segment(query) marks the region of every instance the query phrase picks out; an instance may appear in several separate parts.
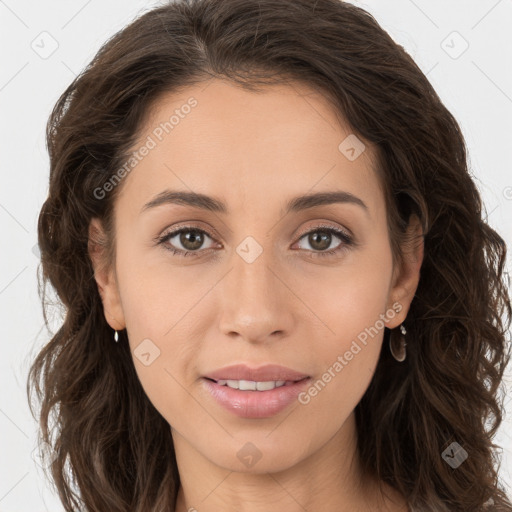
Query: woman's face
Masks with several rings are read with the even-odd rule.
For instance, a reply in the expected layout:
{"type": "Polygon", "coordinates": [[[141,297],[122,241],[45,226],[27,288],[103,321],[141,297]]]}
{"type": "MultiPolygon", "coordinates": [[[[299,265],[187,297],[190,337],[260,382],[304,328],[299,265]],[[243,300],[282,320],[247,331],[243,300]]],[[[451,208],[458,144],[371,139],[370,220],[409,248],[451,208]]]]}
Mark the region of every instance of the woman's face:
{"type": "Polygon", "coordinates": [[[262,93],[249,92],[224,81],[213,80],[161,98],[145,124],[133,161],[126,166],[115,208],[116,252],[115,273],[96,274],[108,322],[115,329],[126,328],[137,374],[149,399],[172,427],[177,450],[186,450],[233,471],[261,472],[288,468],[320,450],[335,436],[347,435],[353,424],[353,410],[368,387],[378,360],[384,329],[397,327],[405,318],[417,284],[421,259],[402,269],[393,269],[384,196],[372,166],[371,149],[340,125],[324,97],[300,85],[267,87],[262,93]],[[288,368],[258,373],[249,372],[270,364],[288,368]],[[248,367],[232,374],[223,369],[233,364],[248,367]]]}

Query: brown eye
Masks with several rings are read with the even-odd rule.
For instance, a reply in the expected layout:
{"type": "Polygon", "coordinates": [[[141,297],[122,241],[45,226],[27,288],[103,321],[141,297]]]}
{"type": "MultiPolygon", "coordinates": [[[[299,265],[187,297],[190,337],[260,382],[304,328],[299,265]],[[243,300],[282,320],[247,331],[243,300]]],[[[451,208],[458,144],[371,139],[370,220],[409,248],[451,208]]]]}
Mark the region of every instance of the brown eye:
{"type": "Polygon", "coordinates": [[[309,233],[307,236],[308,242],[314,250],[323,251],[329,248],[331,244],[332,238],[332,234],[326,231],[317,230],[317,231],[309,233]]]}
{"type": "Polygon", "coordinates": [[[179,241],[185,250],[197,250],[201,247],[204,242],[204,234],[197,230],[190,230],[188,231],[181,231],[179,234],[179,241]]]}
{"type": "Polygon", "coordinates": [[[195,255],[203,250],[211,249],[212,245],[211,243],[209,247],[203,247],[207,238],[208,239],[213,240],[208,233],[200,229],[192,227],[184,227],[160,237],[159,242],[165,246],[174,253],[185,256],[188,255],[195,255]]]}
{"type": "Polygon", "coordinates": [[[310,251],[317,255],[330,255],[348,248],[348,246],[353,245],[352,237],[340,229],[331,227],[317,227],[317,228],[302,235],[300,240],[306,240],[310,247],[305,249],[310,251]],[[332,248],[332,243],[338,241],[334,248],[332,248]]]}

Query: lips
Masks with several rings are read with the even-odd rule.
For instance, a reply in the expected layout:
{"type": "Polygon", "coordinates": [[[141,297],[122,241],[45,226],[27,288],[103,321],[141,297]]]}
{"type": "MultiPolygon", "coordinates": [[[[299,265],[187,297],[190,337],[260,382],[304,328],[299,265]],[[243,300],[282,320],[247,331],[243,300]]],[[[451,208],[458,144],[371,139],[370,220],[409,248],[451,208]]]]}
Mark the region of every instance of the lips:
{"type": "Polygon", "coordinates": [[[218,381],[231,380],[238,381],[242,380],[259,382],[278,381],[287,381],[296,382],[305,379],[308,375],[280,365],[267,365],[257,368],[251,368],[246,365],[240,364],[226,367],[207,373],[204,377],[216,382],[218,381]]]}
{"type": "Polygon", "coordinates": [[[234,365],[207,373],[202,379],[203,386],[208,395],[218,404],[226,410],[235,415],[247,419],[260,419],[269,418],[283,411],[296,402],[298,394],[308,386],[311,379],[308,375],[279,365],[266,365],[259,368],[251,368],[245,365],[234,365]]]}

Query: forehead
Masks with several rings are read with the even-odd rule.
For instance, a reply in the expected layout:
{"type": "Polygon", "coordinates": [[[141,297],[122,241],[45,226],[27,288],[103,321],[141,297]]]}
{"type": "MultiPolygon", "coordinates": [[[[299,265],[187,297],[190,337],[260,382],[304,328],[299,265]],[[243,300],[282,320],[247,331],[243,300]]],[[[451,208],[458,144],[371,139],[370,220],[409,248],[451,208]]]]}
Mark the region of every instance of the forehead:
{"type": "Polygon", "coordinates": [[[127,193],[144,198],[171,188],[211,194],[240,204],[255,201],[260,205],[274,199],[284,201],[290,196],[336,188],[364,197],[375,208],[382,207],[383,199],[374,166],[375,159],[373,148],[359,139],[337,114],[327,99],[320,93],[298,83],[266,86],[255,93],[225,80],[213,79],[181,90],[163,94],[154,102],[139,132],[139,139],[132,149],[136,153],[144,153],[123,185],[127,193]],[[142,151],[143,146],[150,148],[142,151]]]}

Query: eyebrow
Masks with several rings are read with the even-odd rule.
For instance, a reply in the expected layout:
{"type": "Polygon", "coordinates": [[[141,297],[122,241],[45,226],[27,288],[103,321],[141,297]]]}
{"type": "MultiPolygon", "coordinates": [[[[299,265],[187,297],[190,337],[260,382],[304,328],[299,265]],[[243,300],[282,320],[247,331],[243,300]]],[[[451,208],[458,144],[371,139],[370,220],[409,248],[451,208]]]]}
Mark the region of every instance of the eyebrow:
{"type": "MultiPolygon", "coordinates": [[[[182,191],[165,190],[156,196],[142,207],[141,213],[147,210],[166,204],[176,204],[194,207],[218,213],[226,214],[228,209],[225,203],[218,199],[201,193],[182,191]]],[[[358,197],[349,192],[343,191],[329,191],[302,195],[290,199],[285,205],[283,212],[285,214],[296,212],[319,206],[340,203],[353,204],[359,206],[369,215],[368,206],[358,197]]]]}

